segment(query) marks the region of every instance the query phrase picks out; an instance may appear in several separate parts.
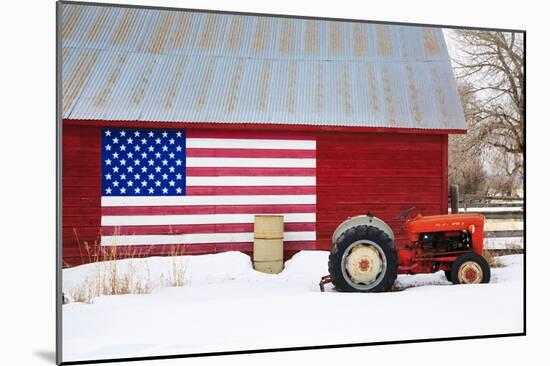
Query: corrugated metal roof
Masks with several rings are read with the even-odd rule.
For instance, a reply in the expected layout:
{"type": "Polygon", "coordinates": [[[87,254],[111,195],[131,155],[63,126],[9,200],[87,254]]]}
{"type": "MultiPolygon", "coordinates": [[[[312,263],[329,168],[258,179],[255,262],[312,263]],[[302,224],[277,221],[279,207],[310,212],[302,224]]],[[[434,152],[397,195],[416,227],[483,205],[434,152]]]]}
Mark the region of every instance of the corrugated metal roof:
{"type": "Polygon", "coordinates": [[[196,12],[62,4],[62,46],[63,118],[72,119],[240,123],[265,123],[441,129],[465,129],[465,123],[455,80],[441,29],[352,22],[196,12]]]}

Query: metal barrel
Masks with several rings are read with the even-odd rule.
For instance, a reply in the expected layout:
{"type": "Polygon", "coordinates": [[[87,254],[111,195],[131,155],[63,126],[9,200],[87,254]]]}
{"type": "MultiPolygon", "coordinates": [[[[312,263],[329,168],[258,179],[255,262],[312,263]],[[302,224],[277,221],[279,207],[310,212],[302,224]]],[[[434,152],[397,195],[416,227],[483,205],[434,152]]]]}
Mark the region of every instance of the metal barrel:
{"type": "Polygon", "coordinates": [[[283,247],[284,225],[284,217],[281,215],[256,215],[254,222],[254,237],[253,256],[254,268],[259,271],[267,273],[280,273],[283,268],[283,247]]]}

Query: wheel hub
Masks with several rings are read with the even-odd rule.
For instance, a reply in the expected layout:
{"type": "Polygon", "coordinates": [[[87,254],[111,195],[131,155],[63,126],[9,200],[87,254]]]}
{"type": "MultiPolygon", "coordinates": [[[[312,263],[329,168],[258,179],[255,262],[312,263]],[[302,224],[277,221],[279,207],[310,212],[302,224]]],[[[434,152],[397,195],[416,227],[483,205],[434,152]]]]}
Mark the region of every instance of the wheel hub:
{"type": "Polygon", "coordinates": [[[351,250],[345,261],[345,268],[351,280],[355,283],[367,285],[375,281],[383,269],[383,261],[377,249],[371,245],[362,244],[355,247],[351,250]]]}
{"type": "Polygon", "coordinates": [[[483,278],[483,272],[479,264],[471,261],[470,262],[466,262],[461,265],[458,272],[458,278],[460,283],[467,284],[474,284],[481,283],[483,278]]]}

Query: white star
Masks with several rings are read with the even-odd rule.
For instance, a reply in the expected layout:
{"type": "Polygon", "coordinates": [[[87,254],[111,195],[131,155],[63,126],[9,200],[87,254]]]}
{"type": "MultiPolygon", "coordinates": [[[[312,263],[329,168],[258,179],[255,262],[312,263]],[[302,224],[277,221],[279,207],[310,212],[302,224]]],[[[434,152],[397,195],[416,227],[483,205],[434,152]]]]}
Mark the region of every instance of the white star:
{"type": "Polygon", "coordinates": [[[133,186],[133,181],[128,181],[127,184],[130,188],[131,187],[133,186]]]}
{"type": "Polygon", "coordinates": [[[141,152],[141,156],[144,160],[147,156],[147,155],[144,151],[142,154],[141,152]]]}
{"type": "Polygon", "coordinates": [[[128,166],[127,169],[129,173],[132,173],[133,171],[133,167],[132,166],[128,166]]]}
{"type": "Polygon", "coordinates": [[[177,161],[176,159],[176,164],[177,166],[181,166],[182,162],[179,158],[177,161]]]}
{"type": "Polygon", "coordinates": [[[107,194],[111,194],[111,188],[107,188],[106,191],[107,194]]]}
{"type": "Polygon", "coordinates": [[[148,177],[151,181],[152,180],[154,179],[154,175],[153,174],[149,174],[148,177]]]}
{"type": "Polygon", "coordinates": [[[163,180],[167,180],[168,176],[165,172],[162,176],[163,180]]]}
{"type": "Polygon", "coordinates": [[[181,146],[177,146],[176,149],[176,151],[181,152],[182,148],[181,146]]]}
{"type": "Polygon", "coordinates": [[[146,144],[147,141],[144,137],[141,141],[142,144],[146,144]]]}
{"type": "Polygon", "coordinates": [[[135,174],[134,177],[135,180],[139,180],[140,179],[140,175],[139,174],[135,174]]]}
{"type": "Polygon", "coordinates": [[[121,194],[125,194],[126,192],[126,188],[122,187],[120,190],[121,194]]]}
{"type": "Polygon", "coordinates": [[[134,148],[135,151],[140,151],[140,149],[141,149],[139,145],[135,145],[134,148]]]}
{"type": "Polygon", "coordinates": [[[135,188],[134,190],[136,194],[139,194],[140,192],[140,188],[138,187],[139,188],[135,188]]]}
{"type": "Polygon", "coordinates": [[[106,152],[107,151],[110,151],[111,149],[111,147],[108,143],[105,147],[106,152]]]}
{"type": "Polygon", "coordinates": [[[113,167],[113,172],[118,173],[119,169],[119,167],[113,167]]]}
{"type": "Polygon", "coordinates": [[[163,151],[168,151],[168,148],[165,144],[162,148],[163,151]]]}
{"type": "Polygon", "coordinates": [[[148,189],[149,193],[149,194],[153,194],[154,193],[154,189],[152,187],[148,189]]]}
{"type": "Polygon", "coordinates": [[[166,135],[168,135],[166,131],[165,130],[162,134],[162,138],[163,136],[164,138],[168,136],[166,135]]]}
{"type": "Polygon", "coordinates": [[[111,136],[111,131],[110,130],[106,130],[105,133],[106,136],[111,136]]]}
{"type": "Polygon", "coordinates": [[[170,168],[169,166],[169,170],[172,174],[175,170],[175,169],[172,165],[170,168]]]}
{"type": "Polygon", "coordinates": [[[125,165],[126,164],[126,160],[125,159],[121,159],[120,162],[121,165],[125,165]]]}
{"type": "Polygon", "coordinates": [[[168,162],[166,159],[162,161],[162,165],[165,166],[166,166],[168,162]]]}
{"type": "Polygon", "coordinates": [[[157,180],[156,182],[155,180],[155,184],[158,188],[159,186],[160,188],[161,182],[157,180]]]}
{"type": "Polygon", "coordinates": [[[182,176],[179,172],[176,176],[177,181],[178,180],[182,179],[182,176]]]}
{"type": "Polygon", "coordinates": [[[126,133],[123,129],[120,133],[120,136],[124,137],[126,134],[126,133]]]}
{"type": "Polygon", "coordinates": [[[158,151],[156,154],[155,152],[155,157],[158,158],[162,157],[161,156],[161,155],[158,151]]]}
{"type": "Polygon", "coordinates": [[[144,188],[147,184],[147,180],[146,182],[145,180],[141,182],[141,184],[144,188]]]}
{"type": "Polygon", "coordinates": [[[118,139],[119,138],[115,137],[114,136],[113,141],[114,144],[118,144],[118,139]]]}
{"type": "Polygon", "coordinates": [[[113,158],[116,158],[114,159],[118,158],[119,154],[116,152],[113,153],[113,158]]]}
{"type": "Polygon", "coordinates": [[[135,159],[134,162],[135,165],[139,165],[140,164],[140,160],[139,159],[135,159]]]}
{"type": "Polygon", "coordinates": [[[106,159],[105,161],[106,165],[110,165],[111,164],[111,160],[110,159],[106,159]]]}
{"type": "Polygon", "coordinates": [[[151,158],[148,162],[148,163],[151,167],[154,163],[154,162],[151,158]]]}
{"type": "Polygon", "coordinates": [[[131,152],[127,153],[127,157],[131,159],[132,157],[133,159],[133,154],[134,153],[131,152]]]}
{"type": "Polygon", "coordinates": [[[182,191],[182,190],[179,186],[177,189],[176,187],[176,191],[178,194],[183,192],[182,191]]]}
{"type": "Polygon", "coordinates": [[[157,166],[156,168],[155,166],[155,170],[156,172],[160,172],[161,170],[161,168],[157,166]]]}
{"type": "Polygon", "coordinates": [[[169,156],[172,160],[175,156],[175,154],[173,153],[169,153],[169,156]]]}
{"type": "Polygon", "coordinates": [[[111,180],[111,174],[106,174],[105,176],[106,180],[111,180]]]}
{"type": "Polygon", "coordinates": [[[172,179],[169,183],[169,185],[173,187],[175,184],[175,183],[172,179]]]}
{"type": "Polygon", "coordinates": [[[160,144],[161,140],[162,139],[158,138],[155,140],[156,144],[160,144]]]}
{"type": "Polygon", "coordinates": [[[135,131],[134,134],[135,137],[139,137],[140,136],[140,132],[139,131],[135,131]]]}
{"type": "Polygon", "coordinates": [[[181,137],[182,135],[182,134],[179,130],[176,134],[177,137],[181,137]]]}
{"type": "Polygon", "coordinates": [[[121,145],[120,148],[121,151],[125,151],[126,150],[126,146],[125,145],[121,145]]]}
{"type": "Polygon", "coordinates": [[[118,181],[114,181],[113,184],[114,187],[118,187],[119,183],[118,181]]]}
{"type": "Polygon", "coordinates": [[[168,192],[168,190],[165,186],[162,190],[163,194],[167,194],[168,192]]]}
{"type": "Polygon", "coordinates": [[[154,134],[151,130],[148,134],[149,137],[154,137],[154,134]]]}
{"type": "Polygon", "coordinates": [[[141,171],[144,173],[148,172],[147,171],[147,167],[143,166],[142,168],[141,166],[141,171]]]}
{"type": "Polygon", "coordinates": [[[120,178],[122,179],[120,180],[125,180],[126,179],[126,175],[125,174],[121,174],[120,178]]]}
{"type": "Polygon", "coordinates": [[[174,144],[175,142],[175,141],[172,137],[169,141],[170,144],[174,144]]]}
{"type": "Polygon", "coordinates": [[[131,137],[127,139],[127,143],[129,144],[133,144],[133,140],[131,137]]]}
{"type": "Polygon", "coordinates": [[[154,147],[153,146],[149,146],[148,149],[151,153],[152,152],[154,151],[154,147]]]}

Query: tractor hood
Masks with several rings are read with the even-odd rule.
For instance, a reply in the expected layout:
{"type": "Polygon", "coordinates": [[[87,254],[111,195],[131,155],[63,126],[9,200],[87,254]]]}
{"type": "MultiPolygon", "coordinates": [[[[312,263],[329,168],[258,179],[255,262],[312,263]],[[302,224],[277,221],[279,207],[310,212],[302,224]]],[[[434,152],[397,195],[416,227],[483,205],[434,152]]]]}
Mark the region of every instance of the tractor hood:
{"type": "Polygon", "coordinates": [[[448,231],[471,230],[471,226],[478,230],[483,230],[484,222],[484,215],[473,213],[469,214],[464,214],[439,215],[427,216],[419,215],[407,222],[407,226],[409,233],[419,234],[419,233],[448,231]]]}

